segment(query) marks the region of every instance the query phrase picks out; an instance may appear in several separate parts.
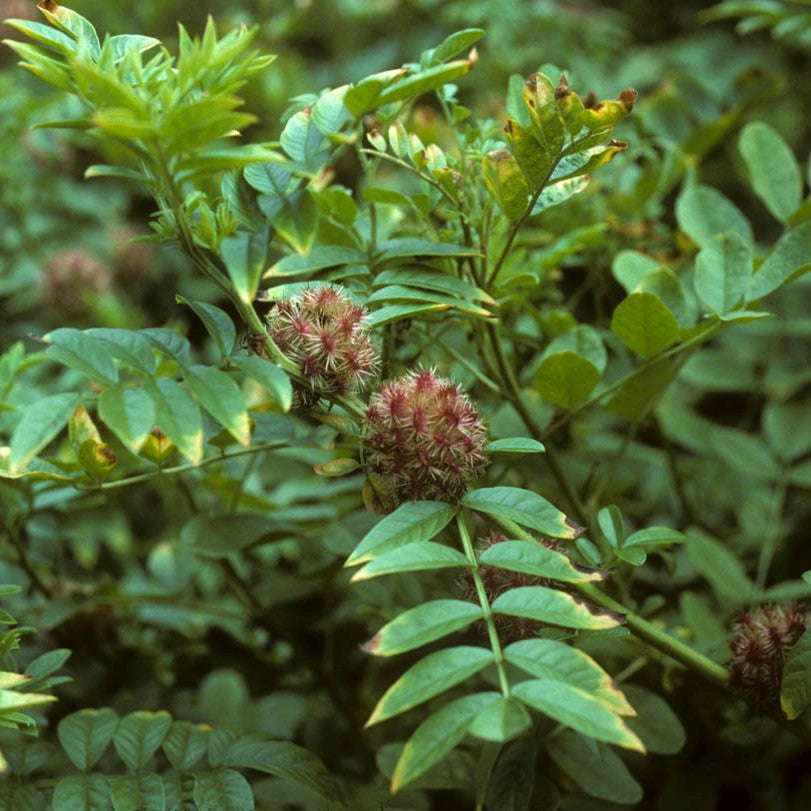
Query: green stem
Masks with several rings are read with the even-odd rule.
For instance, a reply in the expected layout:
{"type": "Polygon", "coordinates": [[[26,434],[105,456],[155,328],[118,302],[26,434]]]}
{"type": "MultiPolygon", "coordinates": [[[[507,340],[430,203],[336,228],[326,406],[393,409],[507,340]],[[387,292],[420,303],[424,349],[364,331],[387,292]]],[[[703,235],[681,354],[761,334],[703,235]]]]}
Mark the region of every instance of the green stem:
{"type": "MultiPolygon", "coordinates": [[[[637,615],[590,583],[572,583],[567,587],[577,591],[589,601],[623,617],[628,628],[636,637],[646,642],[652,647],[666,654],[686,667],[714,683],[720,685],[727,685],[729,675],[726,669],[669,634],[661,628],[637,615]]],[[[538,542],[533,536],[513,521],[505,518],[494,519],[514,538],[538,542]]]]}
{"type": "Polygon", "coordinates": [[[460,512],[457,516],[457,524],[464,551],[469,563],[479,601],[482,608],[490,642],[495,658],[495,664],[502,693],[505,698],[510,698],[510,689],[504,665],[504,658],[493,615],[489,600],[480,574],[478,562],[468,528],[463,516],[460,512]]]}
{"type": "Polygon", "coordinates": [[[218,455],[203,460],[197,464],[186,464],[173,467],[160,469],[114,481],[101,483],[93,486],[73,485],[79,490],[90,492],[115,489],[150,480],[154,478],[180,474],[197,469],[229,459],[279,448],[284,444],[275,441],[237,450],[229,453],[224,452],[218,455]]]}

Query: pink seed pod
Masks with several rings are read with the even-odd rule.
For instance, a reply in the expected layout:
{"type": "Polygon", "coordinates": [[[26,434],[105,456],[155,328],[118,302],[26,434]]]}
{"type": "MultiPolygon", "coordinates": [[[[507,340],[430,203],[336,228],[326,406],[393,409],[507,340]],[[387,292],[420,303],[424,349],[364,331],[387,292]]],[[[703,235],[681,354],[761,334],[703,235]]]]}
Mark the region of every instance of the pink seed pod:
{"type": "Polygon", "coordinates": [[[760,712],[766,713],[775,709],[778,703],[784,664],[788,653],[805,631],[807,620],[803,606],[797,603],[782,605],[771,604],[752,608],[739,614],[732,622],[729,643],[732,655],[728,665],[730,673],[730,683],[751,699],[760,712]]]}
{"type": "Polygon", "coordinates": [[[430,370],[422,369],[410,372],[396,380],[385,383],[371,396],[364,427],[363,452],[366,465],[389,510],[408,500],[437,500],[454,502],[464,494],[471,483],[481,475],[489,461],[485,452],[487,432],[475,408],[457,384],[437,376],[430,370]]]}
{"type": "Polygon", "coordinates": [[[279,301],[267,317],[267,326],[270,335],[281,351],[299,367],[308,383],[297,386],[297,395],[302,405],[313,406],[321,396],[356,394],[364,388],[377,369],[379,361],[379,353],[369,336],[366,324],[367,315],[365,309],[354,302],[343,292],[333,287],[313,287],[288,299],[279,301]]]}

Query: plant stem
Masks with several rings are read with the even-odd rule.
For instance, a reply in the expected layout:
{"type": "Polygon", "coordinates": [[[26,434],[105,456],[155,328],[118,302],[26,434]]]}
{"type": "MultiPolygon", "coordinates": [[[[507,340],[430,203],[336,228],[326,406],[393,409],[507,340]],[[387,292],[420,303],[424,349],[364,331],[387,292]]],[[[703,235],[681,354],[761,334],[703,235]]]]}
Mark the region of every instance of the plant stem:
{"type": "MultiPolygon", "coordinates": [[[[623,617],[626,624],[633,634],[654,648],[668,655],[691,670],[718,685],[727,685],[729,674],[725,668],[669,634],[661,628],[637,615],[590,583],[575,583],[568,586],[577,591],[587,600],[623,617]]],[[[538,542],[533,536],[513,521],[503,518],[496,518],[497,522],[514,538],[538,542]]]]}
{"type": "Polygon", "coordinates": [[[493,615],[489,600],[480,574],[478,562],[467,525],[462,514],[457,514],[457,524],[464,551],[470,565],[470,571],[473,578],[478,598],[483,611],[484,618],[495,659],[495,664],[502,693],[505,698],[509,698],[510,694],[509,682],[504,667],[504,658],[493,615]]]}

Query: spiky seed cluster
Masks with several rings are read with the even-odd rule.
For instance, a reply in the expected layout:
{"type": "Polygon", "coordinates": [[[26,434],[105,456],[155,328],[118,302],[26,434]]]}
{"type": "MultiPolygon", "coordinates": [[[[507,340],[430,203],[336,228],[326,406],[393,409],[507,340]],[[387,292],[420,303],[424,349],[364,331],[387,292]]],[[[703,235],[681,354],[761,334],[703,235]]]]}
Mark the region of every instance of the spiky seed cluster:
{"type": "Polygon", "coordinates": [[[454,501],[463,495],[472,481],[482,473],[488,462],[485,450],[487,439],[486,430],[476,410],[458,385],[425,369],[412,371],[400,378],[382,385],[371,398],[366,415],[363,444],[365,461],[369,470],[375,477],[392,509],[405,500],[431,500],[454,501]]]}
{"type": "Polygon", "coordinates": [[[767,712],[775,708],[778,702],[784,664],[789,652],[805,630],[807,621],[804,609],[799,603],[783,605],[764,605],[741,613],[733,621],[731,627],[730,645],[732,656],[729,663],[730,683],[736,686],[753,701],[759,711],[767,712]]]}
{"type": "Polygon", "coordinates": [[[378,364],[378,350],[369,338],[366,325],[366,311],[333,286],[308,289],[289,299],[278,302],[267,318],[268,332],[283,353],[298,366],[307,381],[307,386],[298,388],[297,394],[304,405],[313,405],[322,395],[345,395],[359,392],[375,372],[378,364]]]}
{"type": "MultiPolygon", "coordinates": [[[[510,571],[494,566],[484,564],[478,569],[488,600],[491,604],[497,598],[511,589],[528,586],[544,586],[557,589],[558,585],[555,581],[544,578],[522,573],[510,571]]],[[[495,619],[497,627],[509,641],[514,641],[536,637],[541,623],[526,618],[501,615],[496,615],[495,619]]],[[[479,556],[490,547],[507,539],[503,534],[494,531],[485,537],[477,539],[476,550],[479,556]]],[[[472,575],[466,572],[461,579],[465,599],[474,602],[479,601],[472,575]]],[[[548,548],[558,550],[557,543],[547,538],[539,542],[548,548]]]]}

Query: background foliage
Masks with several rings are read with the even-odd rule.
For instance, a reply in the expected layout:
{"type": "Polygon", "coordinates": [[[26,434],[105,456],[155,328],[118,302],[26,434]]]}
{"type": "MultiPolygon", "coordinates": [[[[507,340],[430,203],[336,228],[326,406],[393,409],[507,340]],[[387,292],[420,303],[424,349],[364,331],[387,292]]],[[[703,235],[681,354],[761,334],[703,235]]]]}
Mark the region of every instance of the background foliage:
{"type": "Polygon", "coordinates": [[[811,429],[809,417],[809,167],[808,4],[792,2],[653,5],[411,0],[312,2],[76,4],[82,19],[45,2],[52,24],[30,2],[0,2],[1,16],[40,21],[3,28],[12,46],[1,56],[0,321],[0,574],[2,607],[0,741],[5,766],[0,803],[10,809],[563,808],[803,808],[811,802],[807,705],[811,689],[807,633],[790,654],[779,706],[761,712],[725,684],[729,621],[745,607],[808,598],[811,429]],[[324,281],[342,285],[368,308],[384,381],[422,365],[463,384],[490,432],[492,464],[457,508],[414,501],[381,519],[381,494],[358,452],[363,394],[302,409],[300,368],[254,338],[274,300],[324,281]],[[639,93],[583,112],[559,78],[580,96],[611,100],[630,86],[639,93]],[[526,97],[523,81],[537,70],[551,79],[526,97]],[[508,576],[505,593],[488,593],[488,572],[508,576]],[[479,540],[498,528],[510,539],[482,550],[479,540]],[[140,35],[103,45],[103,33],[140,35]]]}

